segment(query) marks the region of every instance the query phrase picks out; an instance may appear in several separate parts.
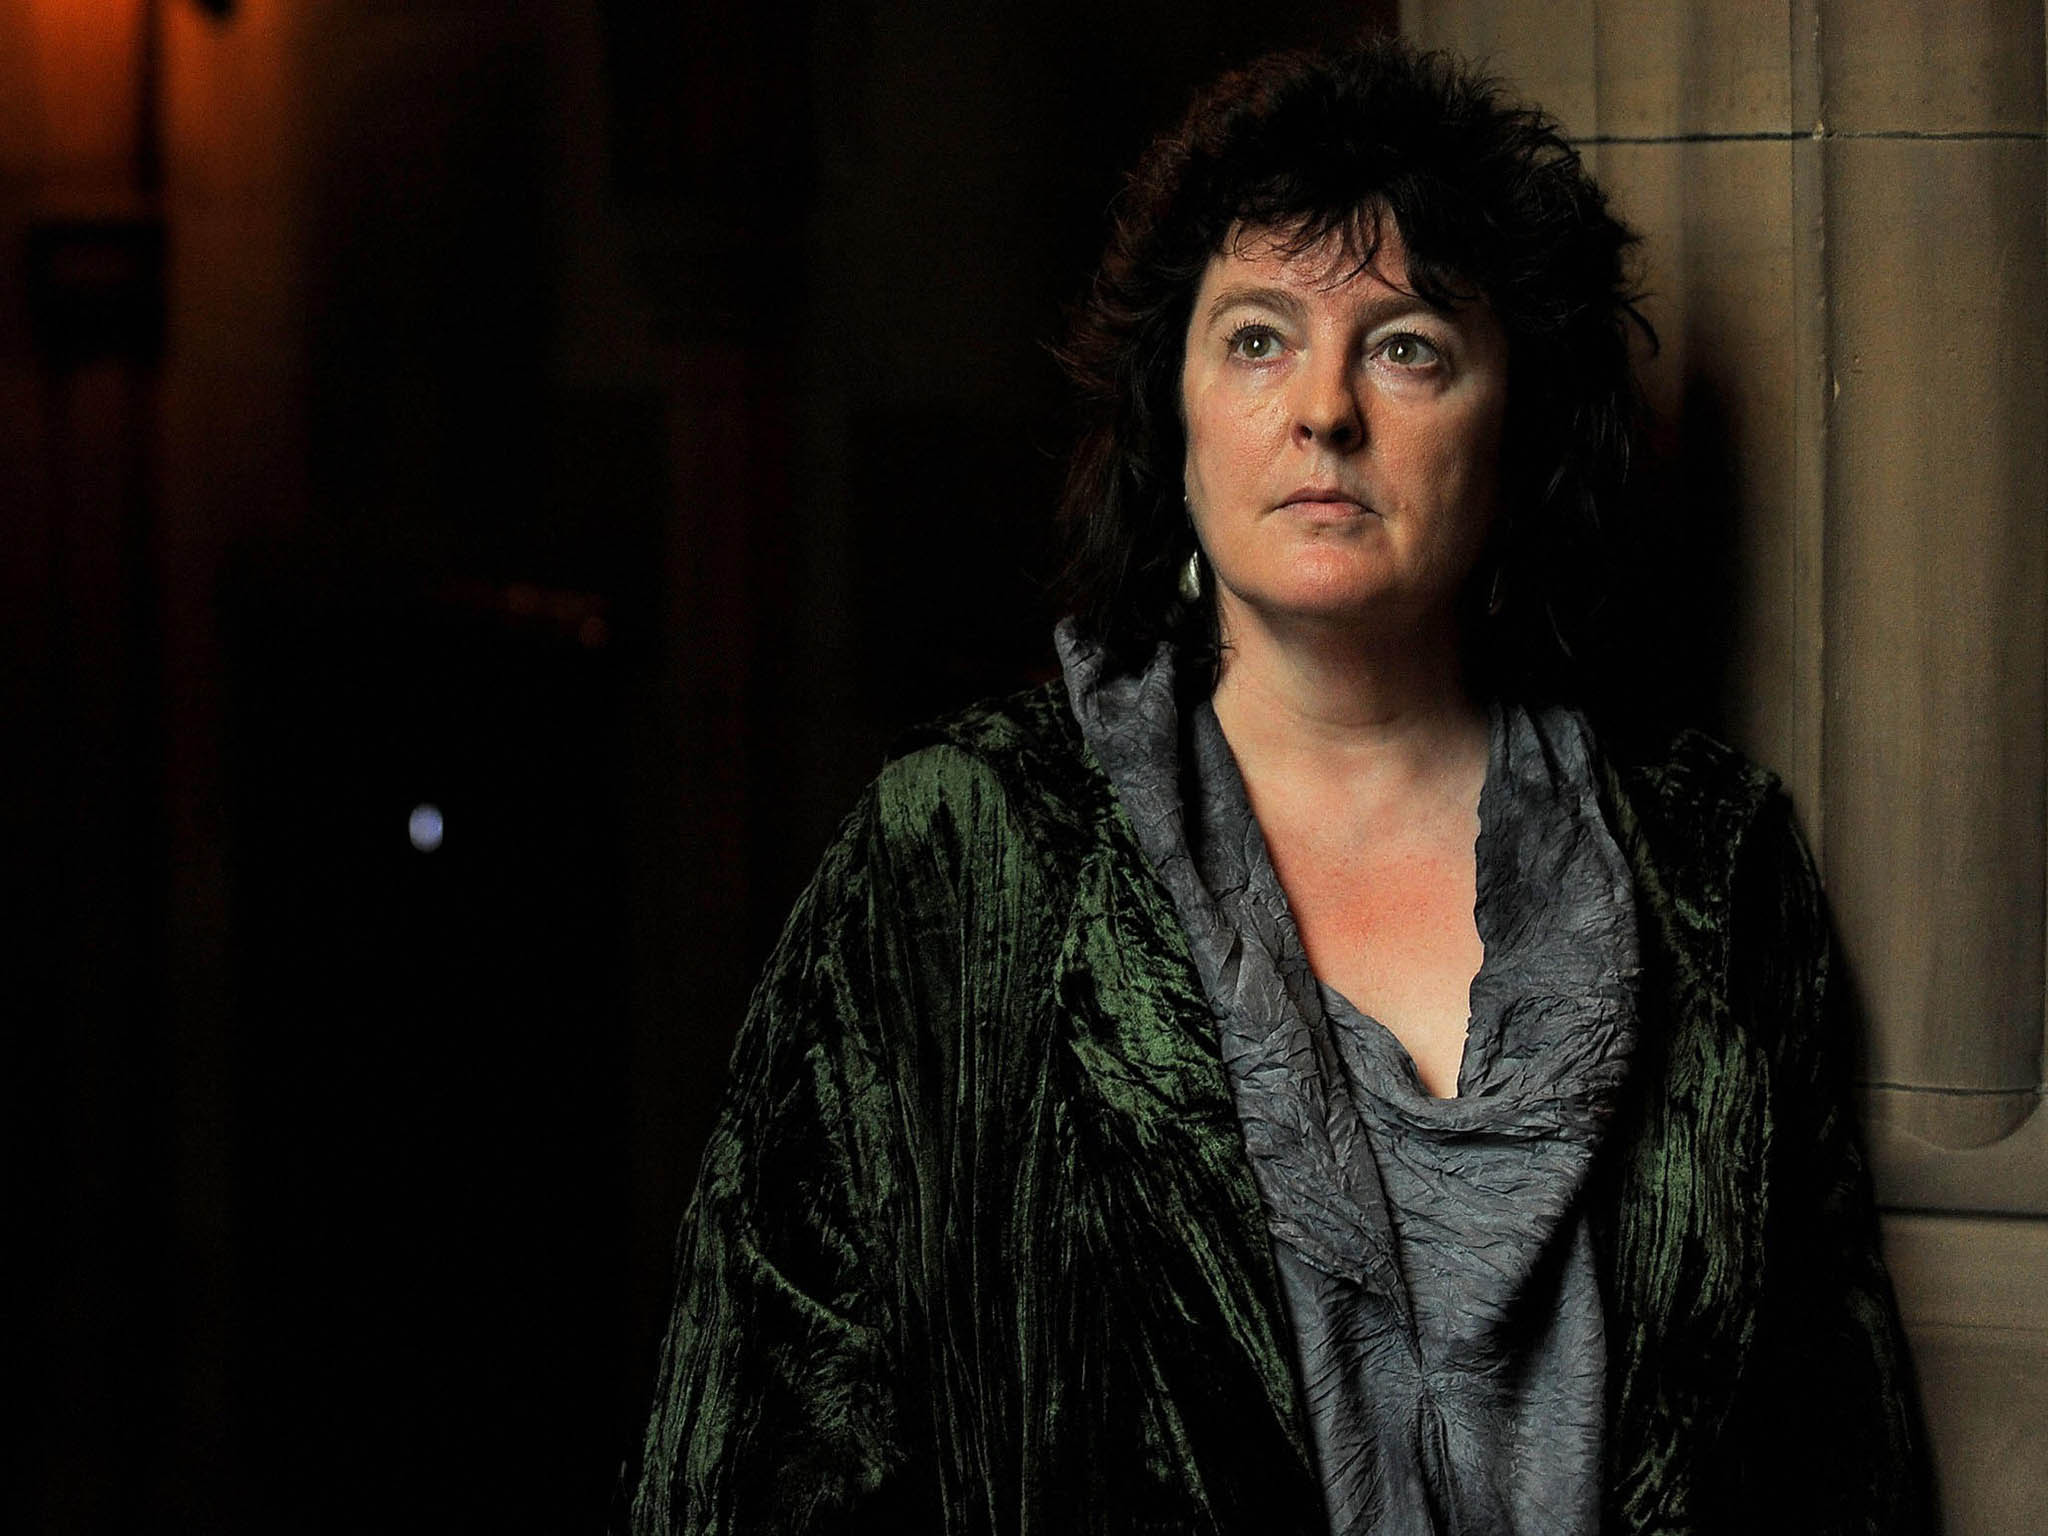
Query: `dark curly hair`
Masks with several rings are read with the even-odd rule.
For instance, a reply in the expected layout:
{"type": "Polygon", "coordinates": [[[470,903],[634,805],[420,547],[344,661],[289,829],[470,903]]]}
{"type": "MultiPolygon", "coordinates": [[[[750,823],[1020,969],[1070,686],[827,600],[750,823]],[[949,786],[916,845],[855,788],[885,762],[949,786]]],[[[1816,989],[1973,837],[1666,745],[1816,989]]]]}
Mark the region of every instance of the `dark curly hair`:
{"type": "Polygon", "coordinates": [[[1081,431],[1061,503],[1066,562],[1060,593],[1065,609],[1122,664],[1136,666],[1166,637],[1212,682],[1217,642],[1213,597],[1186,604],[1176,587],[1192,538],[1181,496],[1185,445],[1178,390],[1193,298],[1210,258],[1245,230],[1275,231],[1295,253],[1334,235],[1347,240],[1361,264],[1371,261],[1379,218],[1391,215],[1406,246],[1411,287],[1445,309],[1480,298],[1492,307],[1510,344],[1501,513],[1484,567],[1490,596],[1466,626],[1468,662],[1489,687],[1554,696],[1581,693],[1613,566],[1614,526],[1642,413],[1628,346],[1632,327],[1654,346],[1626,266],[1636,236],[1617,219],[1552,118],[1506,99],[1498,83],[1447,57],[1379,36],[1341,53],[1278,53],[1225,76],[1196,100],[1178,129],[1152,143],[1122,192],[1109,245],[1059,356],[1080,391],[1081,431]]]}

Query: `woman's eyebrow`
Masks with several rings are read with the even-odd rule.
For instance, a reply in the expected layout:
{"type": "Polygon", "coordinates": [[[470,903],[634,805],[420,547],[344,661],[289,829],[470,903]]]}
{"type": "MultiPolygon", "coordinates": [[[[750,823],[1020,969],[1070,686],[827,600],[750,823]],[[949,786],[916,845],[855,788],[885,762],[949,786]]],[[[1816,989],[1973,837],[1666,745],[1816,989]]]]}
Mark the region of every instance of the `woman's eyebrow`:
{"type": "MultiPolygon", "coordinates": [[[[1230,309],[1243,305],[1269,308],[1297,322],[1306,314],[1306,305],[1298,295],[1288,289],[1266,285],[1245,284],[1226,287],[1215,296],[1205,313],[1205,324],[1213,324],[1230,309]]],[[[1375,294],[1360,305],[1359,314],[1374,326],[1401,315],[1424,314],[1457,326],[1457,314],[1429,301],[1421,295],[1397,289],[1375,294]]]]}
{"type": "Polygon", "coordinates": [[[1206,313],[1206,323],[1212,324],[1230,309],[1242,305],[1262,306],[1279,312],[1294,320],[1300,320],[1306,309],[1299,297],[1283,288],[1259,285],[1235,285],[1221,290],[1212,301],[1206,313]]]}

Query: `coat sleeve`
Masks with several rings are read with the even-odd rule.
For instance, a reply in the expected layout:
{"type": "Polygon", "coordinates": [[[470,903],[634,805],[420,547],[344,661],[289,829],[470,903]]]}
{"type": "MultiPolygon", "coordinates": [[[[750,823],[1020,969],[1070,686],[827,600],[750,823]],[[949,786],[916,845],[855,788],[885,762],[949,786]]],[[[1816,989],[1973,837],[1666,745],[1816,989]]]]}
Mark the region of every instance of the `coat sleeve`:
{"type": "Polygon", "coordinates": [[[887,859],[874,789],[846,822],[782,932],[737,1040],[724,1107],[710,1139],[678,1246],[676,1295],[637,1471],[624,1481],[631,1536],[935,1528],[916,1409],[897,1256],[908,1238],[904,1062],[892,1050],[886,1025],[916,915],[896,907],[880,867],[887,859]]]}
{"type": "Polygon", "coordinates": [[[1730,959],[1734,1005],[1771,1049],[1771,1134],[1766,1154],[1765,1275],[1750,1377],[1737,1412],[1748,1528],[1862,1536],[1913,1536],[1935,1530],[1925,1434],[1892,1288],[1882,1261],[1873,1195],[1852,1104],[1853,1021],[1818,879],[1784,798],[1774,797],[1742,847],[1736,873],[1730,959]]]}

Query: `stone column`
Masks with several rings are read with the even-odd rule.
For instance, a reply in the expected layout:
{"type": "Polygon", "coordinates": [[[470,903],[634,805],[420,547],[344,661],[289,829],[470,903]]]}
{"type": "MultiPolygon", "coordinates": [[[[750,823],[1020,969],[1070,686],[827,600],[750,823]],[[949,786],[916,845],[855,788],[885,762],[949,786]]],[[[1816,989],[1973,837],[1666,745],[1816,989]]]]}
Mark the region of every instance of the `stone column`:
{"type": "Polygon", "coordinates": [[[1647,309],[1665,344],[1645,374],[1680,469],[1682,514],[1727,522],[1706,534],[1731,567],[1721,727],[1785,778],[1823,867],[1866,1036],[1861,1080],[1892,1265],[1923,1378],[1952,1536],[2036,1530],[2048,1493],[2048,1115],[2043,1115],[2044,888],[2048,873],[2048,125],[2040,0],[1789,0],[1575,0],[1539,7],[1496,0],[1408,0],[1406,35],[1487,60],[1523,94],[1554,111],[1646,242],[1647,309]]]}

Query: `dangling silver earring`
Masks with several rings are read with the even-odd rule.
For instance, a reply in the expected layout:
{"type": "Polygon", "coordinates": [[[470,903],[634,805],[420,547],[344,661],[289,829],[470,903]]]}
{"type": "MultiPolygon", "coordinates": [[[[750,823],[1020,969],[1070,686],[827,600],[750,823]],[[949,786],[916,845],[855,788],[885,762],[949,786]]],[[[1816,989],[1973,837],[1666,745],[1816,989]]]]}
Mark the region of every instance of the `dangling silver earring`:
{"type": "Polygon", "coordinates": [[[1203,591],[1200,551],[1198,547],[1191,550],[1180,572],[1178,580],[1178,592],[1184,602],[1191,605],[1199,602],[1203,591]]]}
{"type": "Polygon", "coordinates": [[[1487,618],[1498,618],[1505,605],[1505,562],[1495,564],[1490,583],[1486,609],[1487,618]]]}

